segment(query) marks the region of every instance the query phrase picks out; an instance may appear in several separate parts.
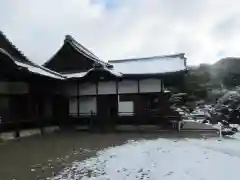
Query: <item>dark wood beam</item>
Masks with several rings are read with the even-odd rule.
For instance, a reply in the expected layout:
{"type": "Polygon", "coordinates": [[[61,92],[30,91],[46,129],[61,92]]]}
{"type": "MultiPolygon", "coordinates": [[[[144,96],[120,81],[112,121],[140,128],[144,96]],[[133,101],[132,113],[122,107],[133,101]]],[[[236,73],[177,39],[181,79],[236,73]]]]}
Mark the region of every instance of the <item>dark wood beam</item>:
{"type": "Polygon", "coordinates": [[[96,110],[96,114],[100,113],[98,111],[99,108],[98,105],[99,105],[98,100],[98,90],[99,92],[98,85],[99,85],[98,81],[95,82],[96,88],[96,108],[97,106],[96,110]]]}
{"type": "Polygon", "coordinates": [[[116,81],[116,93],[118,96],[119,92],[119,84],[117,79],[116,81]]]}
{"type": "Polygon", "coordinates": [[[77,83],[77,116],[80,116],[80,99],[79,90],[80,90],[79,86],[80,84],[78,80],[77,83]]]}
{"type": "Polygon", "coordinates": [[[118,111],[119,107],[119,82],[117,78],[116,83],[116,89],[117,103],[117,116],[119,115],[119,111],[118,113],[119,109],[118,111]]]}
{"type": "Polygon", "coordinates": [[[160,91],[163,92],[163,88],[162,84],[163,84],[161,79],[159,79],[160,81],[160,91]]]}
{"type": "Polygon", "coordinates": [[[140,81],[141,80],[137,79],[138,91],[139,94],[140,92],[140,81]]]}
{"type": "Polygon", "coordinates": [[[98,92],[99,90],[98,85],[99,85],[98,81],[95,82],[96,88],[96,94],[98,97],[98,92]]]}

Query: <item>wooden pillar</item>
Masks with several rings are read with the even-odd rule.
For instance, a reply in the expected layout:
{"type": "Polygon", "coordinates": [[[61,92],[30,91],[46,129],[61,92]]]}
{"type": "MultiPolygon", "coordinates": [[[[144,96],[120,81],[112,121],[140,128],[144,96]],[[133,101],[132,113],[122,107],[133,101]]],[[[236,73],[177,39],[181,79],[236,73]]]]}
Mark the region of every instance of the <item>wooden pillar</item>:
{"type": "Polygon", "coordinates": [[[162,79],[160,79],[161,84],[160,82],[161,86],[161,92],[164,92],[164,84],[162,79]]]}
{"type": "MultiPolygon", "coordinates": [[[[119,83],[117,78],[116,83],[116,89],[117,103],[117,109],[119,106],[119,83]]],[[[118,115],[118,109],[117,111],[117,117],[118,115]]]]}
{"type": "MultiPolygon", "coordinates": [[[[140,121],[139,118],[142,118],[140,116],[138,116],[139,114],[138,112],[137,113],[135,111],[134,114],[137,117],[135,118],[135,125],[137,125],[138,127],[139,123],[141,123],[139,122],[140,121]],[[135,114],[136,113],[136,114],[135,114]],[[136,115],[137,115],[137,116],[136,115]]],[[[138,89],[138,97],[137,98],[138,98],[138,101],[139,101],[139,99],[140,97],[139,97],[140,96],[139,93],[140,93],[140,80],[139,79],[137,79],[137,89],[138,89]]],[[[141,112],[140,114],[142,114],[141,112]]],[[[135,100],[136,101],[136,100],[135,100]]],[[[139,102],[138,102],[139,103],[139,102]]]]}
{"type": "Polygon", "coordinates": [[[95,83],[96,87],[96,112],[98,115],[98,108],[99,110],[98,105],[98,98],[99,86],[98,88],[99,84],[97,80],[95,83]]]}
{"type": "Polygon", "coordinates": [[[93,120],[94,120],[94,124],[93,122],[94,126],[94,130],[96,127],[96,129],[101,130],[102,128],[102,123],[100,121],[99,114],[101,113],[98,112],[99,108],[98,106],[99,106],[98,100],[99,102],[98,93],[99,90],[98,85],[99,85],[98,81],[95,81],[96,89],[96,115],[93,120]]]}
{"type": "Polygon", "coordinates": [[[179,121],[177,123],[177,131],[180,132],[181,130],[181,123],[183,122],[179,121]]]}
{"type": "Polygon", "coordinates": [[[96,86],[96,95],[98,95],[98,85],[99,85],[98,81],[95,82],[96,86]]]}
{"type": "Polygon", "coordinates": [[[138,93],[140,93],[140,80],[138,78],[137,82],[138,86],[138,93]]]}
{"type": "Polygon", "coordinates": [[[117,96],[119,93],[119,89],[118,84],[119,86],[118,80],[116,80],[116,92],[117,96]]]}
{"type": "Polygon", "coordinates": [[[112,121],[114,122],[112,122],[112,126],[113,130],[117,129],[115,128],[119,121],[119,79],[117,79],[116,82],[116,96],[117,98],[116,107],[117,105],[116,110],[116,115],[112,121]]]}
{"type": "Polygon", "coordinates": [[[80,84],[78,80],[77,82],[77,89],[76,87],[77,91],[77,115],[79,118],[80,114],[80,102],[79,89],[79,84],[80,84]]]}

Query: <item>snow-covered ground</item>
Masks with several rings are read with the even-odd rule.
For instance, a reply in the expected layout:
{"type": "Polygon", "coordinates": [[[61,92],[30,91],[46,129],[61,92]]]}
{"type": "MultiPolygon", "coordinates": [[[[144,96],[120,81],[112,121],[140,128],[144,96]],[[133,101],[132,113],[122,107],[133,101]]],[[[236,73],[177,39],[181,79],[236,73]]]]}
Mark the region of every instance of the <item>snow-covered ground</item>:
{"type": "Polygon", "coordinates": [[[50,180],[76,180],[80,179],[85,180],[89,179],[93,180],[124,180],[146,179],[151,180],[227,180],[238,180],[240,176],[239,170],[240,158],[240,138],[224,139],[219,140],[218,138],[216,139],[182,139],[178,140],[168,139],[146,140],[136,141],[130,141],[122,146],[112,147],[98,153],[96,157],[91,158],[81,162],[74,162],[71,167],[65,169],[57,176],[50,180]]]}

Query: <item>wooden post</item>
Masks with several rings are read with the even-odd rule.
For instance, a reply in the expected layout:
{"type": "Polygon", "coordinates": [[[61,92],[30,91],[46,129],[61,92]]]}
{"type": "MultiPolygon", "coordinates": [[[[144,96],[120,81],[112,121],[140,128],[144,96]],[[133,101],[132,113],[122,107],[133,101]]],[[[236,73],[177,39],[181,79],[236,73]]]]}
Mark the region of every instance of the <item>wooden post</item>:
{"type": "Polygon", "coordinates": [[[78,80],[77,83],[77,115],[79,118],[80,114],[80,102],[79,89],[79,84],[80,84],[78,80]]]}
{"type": "Polygon", "coordinates": [[[181,128],[181,121],[178,121],[178,126],[177,124],[178,128],[178,132],[180,132],[181,128]]]}
{"type": "MultiPolygon", "coordinates": [[[[138,113],[134,114],[136,113],[133,114],[137,116],[135,117],[134,118],[135,123],[134,121],[134,123],[136,127],[137,130],[139,130],[139,121],[140,121],[139,117],[141,118],[143,118],[138,115],[140,114],[138,113]]],[[[138,93],[138,99],[140,95],[139,96],[140,92],[140,81],[141,80],[137,79],[137,83],[138,93]]],[[[145,112],[144,115],[145,117],[145,112]]]]}
{"type": "Polygon", "coordinates": [[[115,117],[114,115],[114,120],[111,121],[113,121],[112,124],[112,129],[113,127],[115,131],[116,128],[115,128],[117,124],[117,122],[119,122],[118,118],[119,120],[119,81],[117,78],[116,83],[116,89],[117,103],[116,102],[117,106],[116,108],[117,108],[116,112],[117,110],[116,115],[115,117]]]}
{"type": "Polygon", "coordinates": [[[138,86],[138,93],[140,93],[140,80],[138,78],[137,82],[138,86]]]}
{"type": "Polygon", "coordinates": [[[45,132],[44,131],[44,124],[43,124],[45,120],[46,119],[42,120],[39,120],[43,122],[40,122],[40,131],[42,136],[43,136],[45,132]]]}
{"type": "Polygon", "coordinates": [[[12,117],[11,115],[10,122],[14,123],[13,124],[14,130],[14,138],[16,139],[20,138],[20,125],[21,121],[20,123],[21,119],[20,120],[17,116],[13,115],[12,117]]]}
{"type": "Polygon", "coordinates": [[[16,122],[15,125],[15,132],[14,136],[16,139],[20,138],[20,131],[19,122],[16,122]]]}
{"type": "Polygon", "coordinates": [[[161,83],[160,82],[161,86],[161,92],[164,92],[164,84],[162,79],[160,79],[161,83]]]}
{"type": "Polygon", "coordinates": [[[220,138],[222,138],[222,127],[220,127],[219,134],[220,134],[220,138]]]}
{"type": "Polygon", "coordinates": [[[99,119],[99,115],[98,108],[99,110],[98,105],[99,105],[98,102],[99,101],[98,98],[99,100],[98,95],[98,90],[99,92],[98,86],[99,84],[97,80],[95,81],[96,89],[96,108],[97,106],[96,111],[96,116],[95,116],[93,124],[94,124],[94,130],[96,128],[98,131],[100,127],[101,130],[102,128],[102,124],[99,119]]]}
{"type": "Polygon", "coordinates": [[[222,138],[222,128],[223,128],[222,124],[220,125],[219,134],[220,138],[222,138]]]}

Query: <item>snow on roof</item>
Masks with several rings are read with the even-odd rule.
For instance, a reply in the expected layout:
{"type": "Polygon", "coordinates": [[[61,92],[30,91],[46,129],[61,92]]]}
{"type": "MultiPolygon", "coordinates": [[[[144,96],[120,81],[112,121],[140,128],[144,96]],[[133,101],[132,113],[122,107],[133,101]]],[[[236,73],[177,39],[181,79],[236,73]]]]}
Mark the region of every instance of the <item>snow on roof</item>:
{"type": "Polygon", "coordinates": [[[19,60],[11,56],[8,52],[1,48],[0,49],[0,53],[4,54],[10,58],[17,66],[20,66],[26,68],[30,71],[34,73],[46,76],[57,79],[66,79],[62,75],[56,72],[50,70],[42,66],[36,64],[30,61],[26,63],[20,62],[20,60],[18,61],[19,60]]]}
{"type": "Polygon", "coordinates": [[[0,49],[0,53],[1,53],[7,56],[11,59],[13,60],[12,56],[5,50],[1,48],[0,49]]]}
{"type": "Polygon", "coordinates": [[[57,54],[62,50],[65,44],[67,44],[69,45],[74,49],[80,54],[84,56],[88,59],[93,61],[97,64],[100,64],[105,67],[112,67],[112,65],[99,59],[99,58],[86,48],[82,45],[70,35],[66,35],[65,38],[63,46],[47,61],[43,64],[43,66],[47,66],[47,65],[56,55],[57,54]]]}
{"type": "Polygon", "coordinates": [[[34,72],[33,73],[42,75],[57,79],[65,79],[64,76],[63,76],[60,74],[50,70],[41,66],[37,65],[33,63],[32,64],[32,65],[17,61],[14,61],[15,64],[22,67],[27,68],[30,72],[34,72]]]}
{"type": "Polygon", "coordinates": [[[78,42],[71,36],[70,35],[66,35],[65,40],[65,42],[68,42],[77,47],[77,49],[81,50],[82,51],[89,56],[91,56],[91,57],[96,59],[99,60],[100,60],[99,58],[86,48],[78,42]]]}
{"type": "MultiPolygon", "coordinates": [[[[107,68],[103,67],[105,68],[101,68],[98,70],[103,70],[108,72],[112,74],[113,75],[117,76],[118,77],[122,76],[122,73],[119,72],[112,68],[112,69],[107,68]]],[[[93,68],[89,70],[89,72],[92,71],[97,70],[93,68]]]]}
{"type": "MultiPolygon", "coordinates": [[[[99,69],[97,69],[93,68],[89,70],[84,72],[75,73],[71,73],[63,74],[65,77],[70,78],[80,78],[84,77],[89,73],[93,71],[95,71],[99,69]]],[[[108,72],[115,76],[119,77],[123,75],[122,74],[118,72],[113,69],[103,68],[98,68],[100,69],[98,70],[103,70],[108,72]]]]}
{"type": "Polygon", "coordinates": [[[67,42],[71,45],[79,52],[86,56],[86,57],[95,61],[105,66],[107,66],[111,65],[101,60],[95,55],[90,51],[82,45],[71,36],[70,35],[66,35],[65,40],[65,42],[67,42]]]}
{"type": "Polygon", "coordinates": [[[87,73],[88,71],[84,72],[76,73],[71,73],[63,74],[65,77],[70,78],[80,78],[84,77],[87,73]]]}
{"type": "Polygon", "coordinates": [[[130,59],[118,60],[114,60],[108,61],[109,63],[113,65],[116,70],[124,74],[158,74],[172,72],[176,72],[186,70],[186,66],[185,62],[186,58],[185,59],[184,54],[174,54],[176,55],[160,56],[150,57],[146,58],[130,59]]]}
{"type": "Polygon", "coordinates": [[[7,52],[8,50],[8,53],[15,57],[20,58],[21,61],[26,62],[30,62],[26,56],[10,41],[4,33],[0,30],[0,40],[3,44],[3,47],[0,48],[4,48],[7,52]]]}

